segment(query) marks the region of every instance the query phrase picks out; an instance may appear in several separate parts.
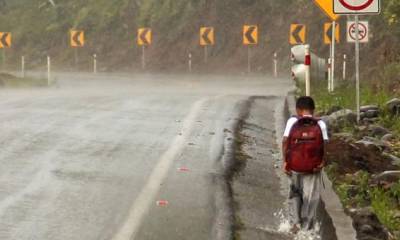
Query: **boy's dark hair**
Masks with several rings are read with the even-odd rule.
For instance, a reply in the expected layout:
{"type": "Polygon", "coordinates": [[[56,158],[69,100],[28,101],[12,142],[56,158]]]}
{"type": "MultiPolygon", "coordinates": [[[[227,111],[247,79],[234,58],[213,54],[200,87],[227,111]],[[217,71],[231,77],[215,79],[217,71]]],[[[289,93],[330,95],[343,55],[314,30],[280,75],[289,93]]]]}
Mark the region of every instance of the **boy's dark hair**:
{"type": "Polygon", "coordinates": [[[298,99],[296,103],[296,108],[298,109],[305,110],[309,110],[314,111],[315,109],[315,103],[313,99],[310,97],[305,96],[298,98],[298,99]]]}

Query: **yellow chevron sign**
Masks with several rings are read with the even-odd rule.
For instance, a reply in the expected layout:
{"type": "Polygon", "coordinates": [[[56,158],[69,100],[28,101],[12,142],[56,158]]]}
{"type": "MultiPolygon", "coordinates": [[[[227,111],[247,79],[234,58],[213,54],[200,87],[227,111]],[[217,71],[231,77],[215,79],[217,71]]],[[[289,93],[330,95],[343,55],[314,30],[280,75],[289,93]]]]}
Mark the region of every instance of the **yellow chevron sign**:
{"type": "Polygon", "coordinates": [[[291,24],[290,30],[290,34],[289,41],[291,45],[304,44],[305,44],[306,40],[306,26],[303,24],[291,24]]]}
{"type": "Polygon", "coordinates": [[[140,28],[138,29],[138,33],[137,42],[139,46],[142,46],[151,45],[152,43],[152,30],[149,28],[140,28]]]}
{"type": "Polygon", "coordinates": [[[70,33],[70,41],[71,47],[84,47],[85,43],[85,36],[84,31],[76,30],[71,30],[70,33]]]}
{"type": "Polygon", "coordinates": [[[0,32],[0,49],[3,48],[10,48],[12,44],[12,34],[9,32],[0,32]]]}
{"type": "Polygon", "coordinates": [[[314,0],[314,1],[318,7],[319,6],[322,11],[333,21],[335,21],[339,19],[340,15],[335,14],[333,10],[333,0],[314,0]]]}
{"type": "Polygon", "coordinates": [[[246,45],[254,45],[258,44],[258,26],[254,25],[244,25],[243,30],[243,44],[246,45]]]}
{"type": "Polygon", "coordinates": [[[200,44],[201,46],[214,45],[215,43],[215,37],[214,28],[212,27],[203,27],[201,28],[200,29],[200,44]]]}
{"type": "MultiPolygon", "coordinates": [[[[329,22],[324,24],[324,43],[327,44],[331,44],[332,42],[332,37],[333,23],[331,22],[329,22]]],[[[340,26],[337,22],[336,24],[335,31],[335,37],[336,43],[339,43],[340,41],[340,26]]]]}

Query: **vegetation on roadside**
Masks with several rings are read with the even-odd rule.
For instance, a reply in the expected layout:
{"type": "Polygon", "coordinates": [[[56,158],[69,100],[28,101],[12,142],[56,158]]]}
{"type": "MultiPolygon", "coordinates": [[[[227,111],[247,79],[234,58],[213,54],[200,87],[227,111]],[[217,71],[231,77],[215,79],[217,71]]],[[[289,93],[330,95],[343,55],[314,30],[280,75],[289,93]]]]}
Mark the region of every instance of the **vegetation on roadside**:
{"type": "Polygon", "coordinates": [[[337,171],[338,165],[334,163],[326,167],[326,171],[329,177],[333,180],[336,192],[341,200],[345,208],[349,209],[371,207],[373,212],[376,214],[380,222],[390,231],[394,233],[400,231],[400,181],[396,183],[385,186],[381,186],[370,183],[373,181],[370,173],[361,170],[355,174],[350,174],[343,176],[338,175],[337,171]]]}
{"type": "MultiPolygon", "coordinates": [[[[368,208],[376,215],[379,220],[393,235],[394,239],[400,239],[400,180],[396,182],[376,182],[375,178],[378,172],[370,172],[360,167],[357,173],[346,168],[344,161],[365,161],[368,157],[363,160],[356,154],[341,149],[341,153],[333,153],[334,157],[331,156],[331,161],[326,169],[327,174],[334,183],[334,187],[346,210],[368,208]],[[334,159],[345,155],[350,155],[344,160],[334,159]]],[[[386,102],[398,95],[398,83],[391,77],[381,75],[383,83],[377,84],[373,81],[363,82],[361,89],[361,105],[376,105],[382,110],[378,118],[374,124],[381,126],[391,131],[394,135],[394,139],[387,143],[390,147],[392,155],[400,157],[400,142],[398,138],[400,131],[400,119],[396,116],[392,116],[385,108],[386,102]]],[[[328,93],[327,86],[319,83],[313,83],[312,94],[316,101],[317,107],[317,111],[323,115],[333,109],[343,108],[348,109],[355,110],[356,106],[355,97],[355,86],[354,82],[341,82],[337,87],[334,93],[328,93]]],[[[363,138],[363,134],[359,130],[363,128],[355,123],[347,123],[340,126],[340,132],[349,134],[355,139],[363,138]]],[[[381,152],[379,150],[375,153],[362,153],[368,149],[354,149],[362,154],[376,154],[376,161],[383,166],[386,164],[384,159],[379,160],[381,152]]],[[[347,140],[341,138],[339,133],[338,137],[334,135],[332,137],[334,141],[341,141],[343,145],[352,145],[356,139],[346,143],[347,140]]],[[[361,165],[369,163],[362,162],[361,165]]]]}
{"type": "Polygon", "coordinates": [[[43,87],[48,85],[46,84],[48,84],[46,79],[36,78],[29,77],[21,78],[8,74],[0,73],[0,87],[13,88],[20,88],[39,87],[43,87]]]}

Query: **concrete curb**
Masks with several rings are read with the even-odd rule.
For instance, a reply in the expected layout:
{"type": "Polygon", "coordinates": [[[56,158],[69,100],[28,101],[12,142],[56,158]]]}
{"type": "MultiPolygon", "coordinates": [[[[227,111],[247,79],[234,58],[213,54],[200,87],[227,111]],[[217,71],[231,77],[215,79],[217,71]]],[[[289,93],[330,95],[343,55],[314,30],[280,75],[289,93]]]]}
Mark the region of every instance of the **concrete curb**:
{"type": "MultiPolygon", "coordinates": [[[[350,216],[346,215],[343,208],[339,198],[333,189],[333,185],[325,172],[323,174],[325,184],[325,188],[321,194],[322,200],[325,206],[325,209],[331,220],[338,240],[356,240],[356,232],[353,226],[353,222],[350,216]]],[[[289,115],[295,115],[295,99],[294,92],[290,92],[287,97],[287,106],[289,115]]]]}

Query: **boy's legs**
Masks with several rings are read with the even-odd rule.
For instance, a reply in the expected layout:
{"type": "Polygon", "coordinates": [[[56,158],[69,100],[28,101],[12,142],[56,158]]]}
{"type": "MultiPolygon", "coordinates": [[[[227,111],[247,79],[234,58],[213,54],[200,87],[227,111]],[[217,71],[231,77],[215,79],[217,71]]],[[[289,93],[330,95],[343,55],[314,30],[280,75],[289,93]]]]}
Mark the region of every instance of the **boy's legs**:
{"type": "Polygon", "coordinates": [[[289,207],[291,224],[301,226],[302,222],[302,218],[301,214],[303,201],[303,186],[302,175],[298,173],[294,172],[292,172],[292,176],[290,178],[289,200],[289,207]]]}
{"type": "Polygon", "coordinates": [[[302,198],[303,200],[301,208],[301,216],[302,228],[309,230],[313,228],[315,221],[316,214],[318,206],[320,202],[321,180],[321,173],[316,173],[314,174],[304,175],[301,177],[303,188],[303,194],[302,198]]]}

